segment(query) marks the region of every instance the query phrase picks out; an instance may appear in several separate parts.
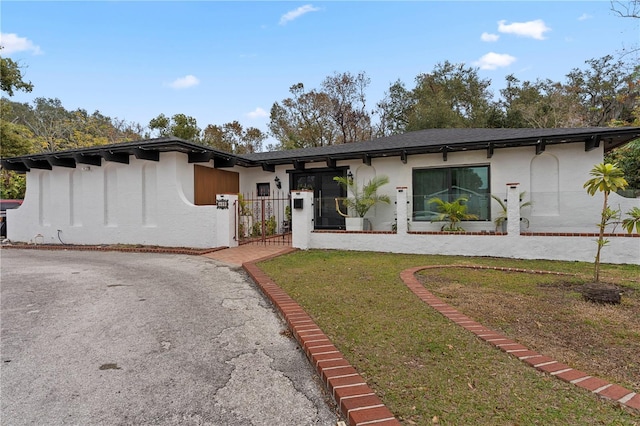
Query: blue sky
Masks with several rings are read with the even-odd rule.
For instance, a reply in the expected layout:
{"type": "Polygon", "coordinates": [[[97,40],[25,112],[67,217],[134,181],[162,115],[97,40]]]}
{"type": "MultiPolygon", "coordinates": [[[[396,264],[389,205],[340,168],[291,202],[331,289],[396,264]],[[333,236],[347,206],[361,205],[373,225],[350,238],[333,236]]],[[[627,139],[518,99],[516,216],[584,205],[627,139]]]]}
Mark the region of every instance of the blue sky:
{"type": "Polygon", "coordinates": [[[115,1],[37,2],[3,0],[0,12],[2,54],[25,66],[25,76],[35,87],[31,94],[18,93],[12,100],[28,103],[36,97],[59,98],[67,109],[82,108],[146,125],[155,115],[183,113],[195,117],[200,127],[236,120],[267,132],[268,115],[272,104],[289,96],[289,87],[301,81],[307,89],[318,88],[324,78],[336,72],[366,72],[371,81],[367,94],[367,104],[373,109],[391,83],[400,78],[411,89],[417,74],[431,72],[436,64],[446,60],[480,68],[480,77],[491,79],[496,96],[504,84],[504,76],[513,74],[522,81],[546,78],[561,82],[572,68],[586,68],[584,61],[620,51],[640,42],[639,20],[616,17],[610,10],[610,1],[500,1],[325,2],[265,1],[125,2],[115,1]]]}

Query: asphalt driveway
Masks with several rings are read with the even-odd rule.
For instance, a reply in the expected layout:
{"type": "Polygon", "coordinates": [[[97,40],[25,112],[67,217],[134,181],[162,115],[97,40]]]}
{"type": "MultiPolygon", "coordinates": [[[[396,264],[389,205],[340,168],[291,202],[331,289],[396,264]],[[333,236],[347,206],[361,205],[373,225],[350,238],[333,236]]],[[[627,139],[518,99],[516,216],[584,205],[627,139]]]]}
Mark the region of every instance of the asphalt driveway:
{"type": "Polygon", "coordinates": [[[280,334],[283,325],[268,303],[243,273],[206,258],[178,255],[105,252],[49,251],[4,249],[1,253],[1,422],[7,425],[151,425],[336,425],[337,418],[326,402],[312,369],[294,341],[280,334]]]}

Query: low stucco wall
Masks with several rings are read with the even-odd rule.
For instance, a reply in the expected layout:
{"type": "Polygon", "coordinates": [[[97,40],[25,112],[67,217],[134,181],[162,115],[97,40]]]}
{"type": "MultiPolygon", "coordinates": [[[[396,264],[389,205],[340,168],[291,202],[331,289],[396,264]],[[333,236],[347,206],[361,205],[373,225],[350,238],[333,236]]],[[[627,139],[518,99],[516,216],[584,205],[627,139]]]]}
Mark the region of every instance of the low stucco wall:
{"type": "MultiPolygon", "coordinates": [[[[304,208],[293,210],[293,246],[302,249],[331,249],[416,254],[468,256],[483,256],[528,259],[539,259],[592,262],[595,257],[597,246],[595,234],[579,236],[551,235],[520,235],[517,225],[508,229],[509,234],[467,233],[430,233],[408,232],[406,224],[408,210],[406,187],[398,187],[396,195],[397,201],[398,232],[358,232],[336,231],[313,231],[312,193],[303,191],[292,193],[292,200],[300,199],[304,208]]],[[[621,234],[617,236],[608,236],[609,244],[601,251],[601,262],[606,263],[640,265],[640,235],[621,234]]],[[[513,223],[518,224],[518,208],[508,211],[513,223]]],[[[516,184],[509,188],[509,197],[517,198],[519,189],[516,184]]]]}
{"type": "Polygon", "coordinates": [[[184,154],[170,152],[161,154],[159,162],[140,160],[130,157],[130,165],[102,162],[102,167],[78,165],[75,169],[55,167],[50,171],[34,169],[27,174],[27,190],[23,205],[19,208],[8,212],[8,239],[17,242],[36,242],[50,244],[135,244],[203,248],[218,247],[216,231],[216,206],[194,206],[193,201],[193,165],[188,163],[184,154]]]}
{"type": "MultiPolygon", "coordinates": [[[[319,249],[333,249],[363,251],[375,250],[381,252],[434,255],[481,256],[528,259],[539,259],[594,262],[597,246],[595,236],[583,237],[575,236],[526,236],[443,234],[409,234],[342,232],[311,232],[308,248],[319,249]]],[[[632,236],[608,237],[610,243],[602,249],[601,260],[604,263],[640,265],[640,236],[632,236]]]]}

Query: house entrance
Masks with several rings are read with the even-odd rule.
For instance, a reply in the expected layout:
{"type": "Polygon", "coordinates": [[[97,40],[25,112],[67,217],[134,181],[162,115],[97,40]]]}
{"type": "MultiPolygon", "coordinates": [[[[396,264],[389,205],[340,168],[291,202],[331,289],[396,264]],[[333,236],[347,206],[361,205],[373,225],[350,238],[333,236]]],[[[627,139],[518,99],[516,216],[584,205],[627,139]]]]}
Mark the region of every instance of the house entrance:
{"type": "Polygon", "coordinates": [[[272,245],[291,245],[291,222],[290,195],[280,191],[274,191],[265,195],[255,194],[240,194],[236,206],[236,239],[240,245],[247,244],[272,245]]]}
{"type": "Polygon", "coordinates": [[[345,229],[345,219],[337,213],[335,199],[345,197],[347,191],[332,179],[336,176],[346,176],[346,168],[336,168],[334,169],[308,170],[297,172],[290,173],[290,187],[294,189],[302,189],[313,190],[314,194],[314,225],[315,229],[345,229]]]}

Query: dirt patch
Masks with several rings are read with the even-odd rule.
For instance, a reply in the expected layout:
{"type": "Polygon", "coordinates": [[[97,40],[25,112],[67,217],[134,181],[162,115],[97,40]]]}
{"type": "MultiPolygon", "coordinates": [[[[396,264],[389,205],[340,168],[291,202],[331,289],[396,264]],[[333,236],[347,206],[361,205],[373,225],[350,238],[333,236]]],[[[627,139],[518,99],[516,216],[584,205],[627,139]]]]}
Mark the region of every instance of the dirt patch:
{"type": "Polygon", "coordinates": [[[508,272],[446,269],[422,271],[418,276],[425,287],[462,312],[487,326],[495,329],[526,346],[592,375],[604,378],[640,393],[640,293],[631,288],[622,286],[623,297],[620,305],[606,305],[584,302],[579,290],[583,284],[579,279],[508,272]]]}

